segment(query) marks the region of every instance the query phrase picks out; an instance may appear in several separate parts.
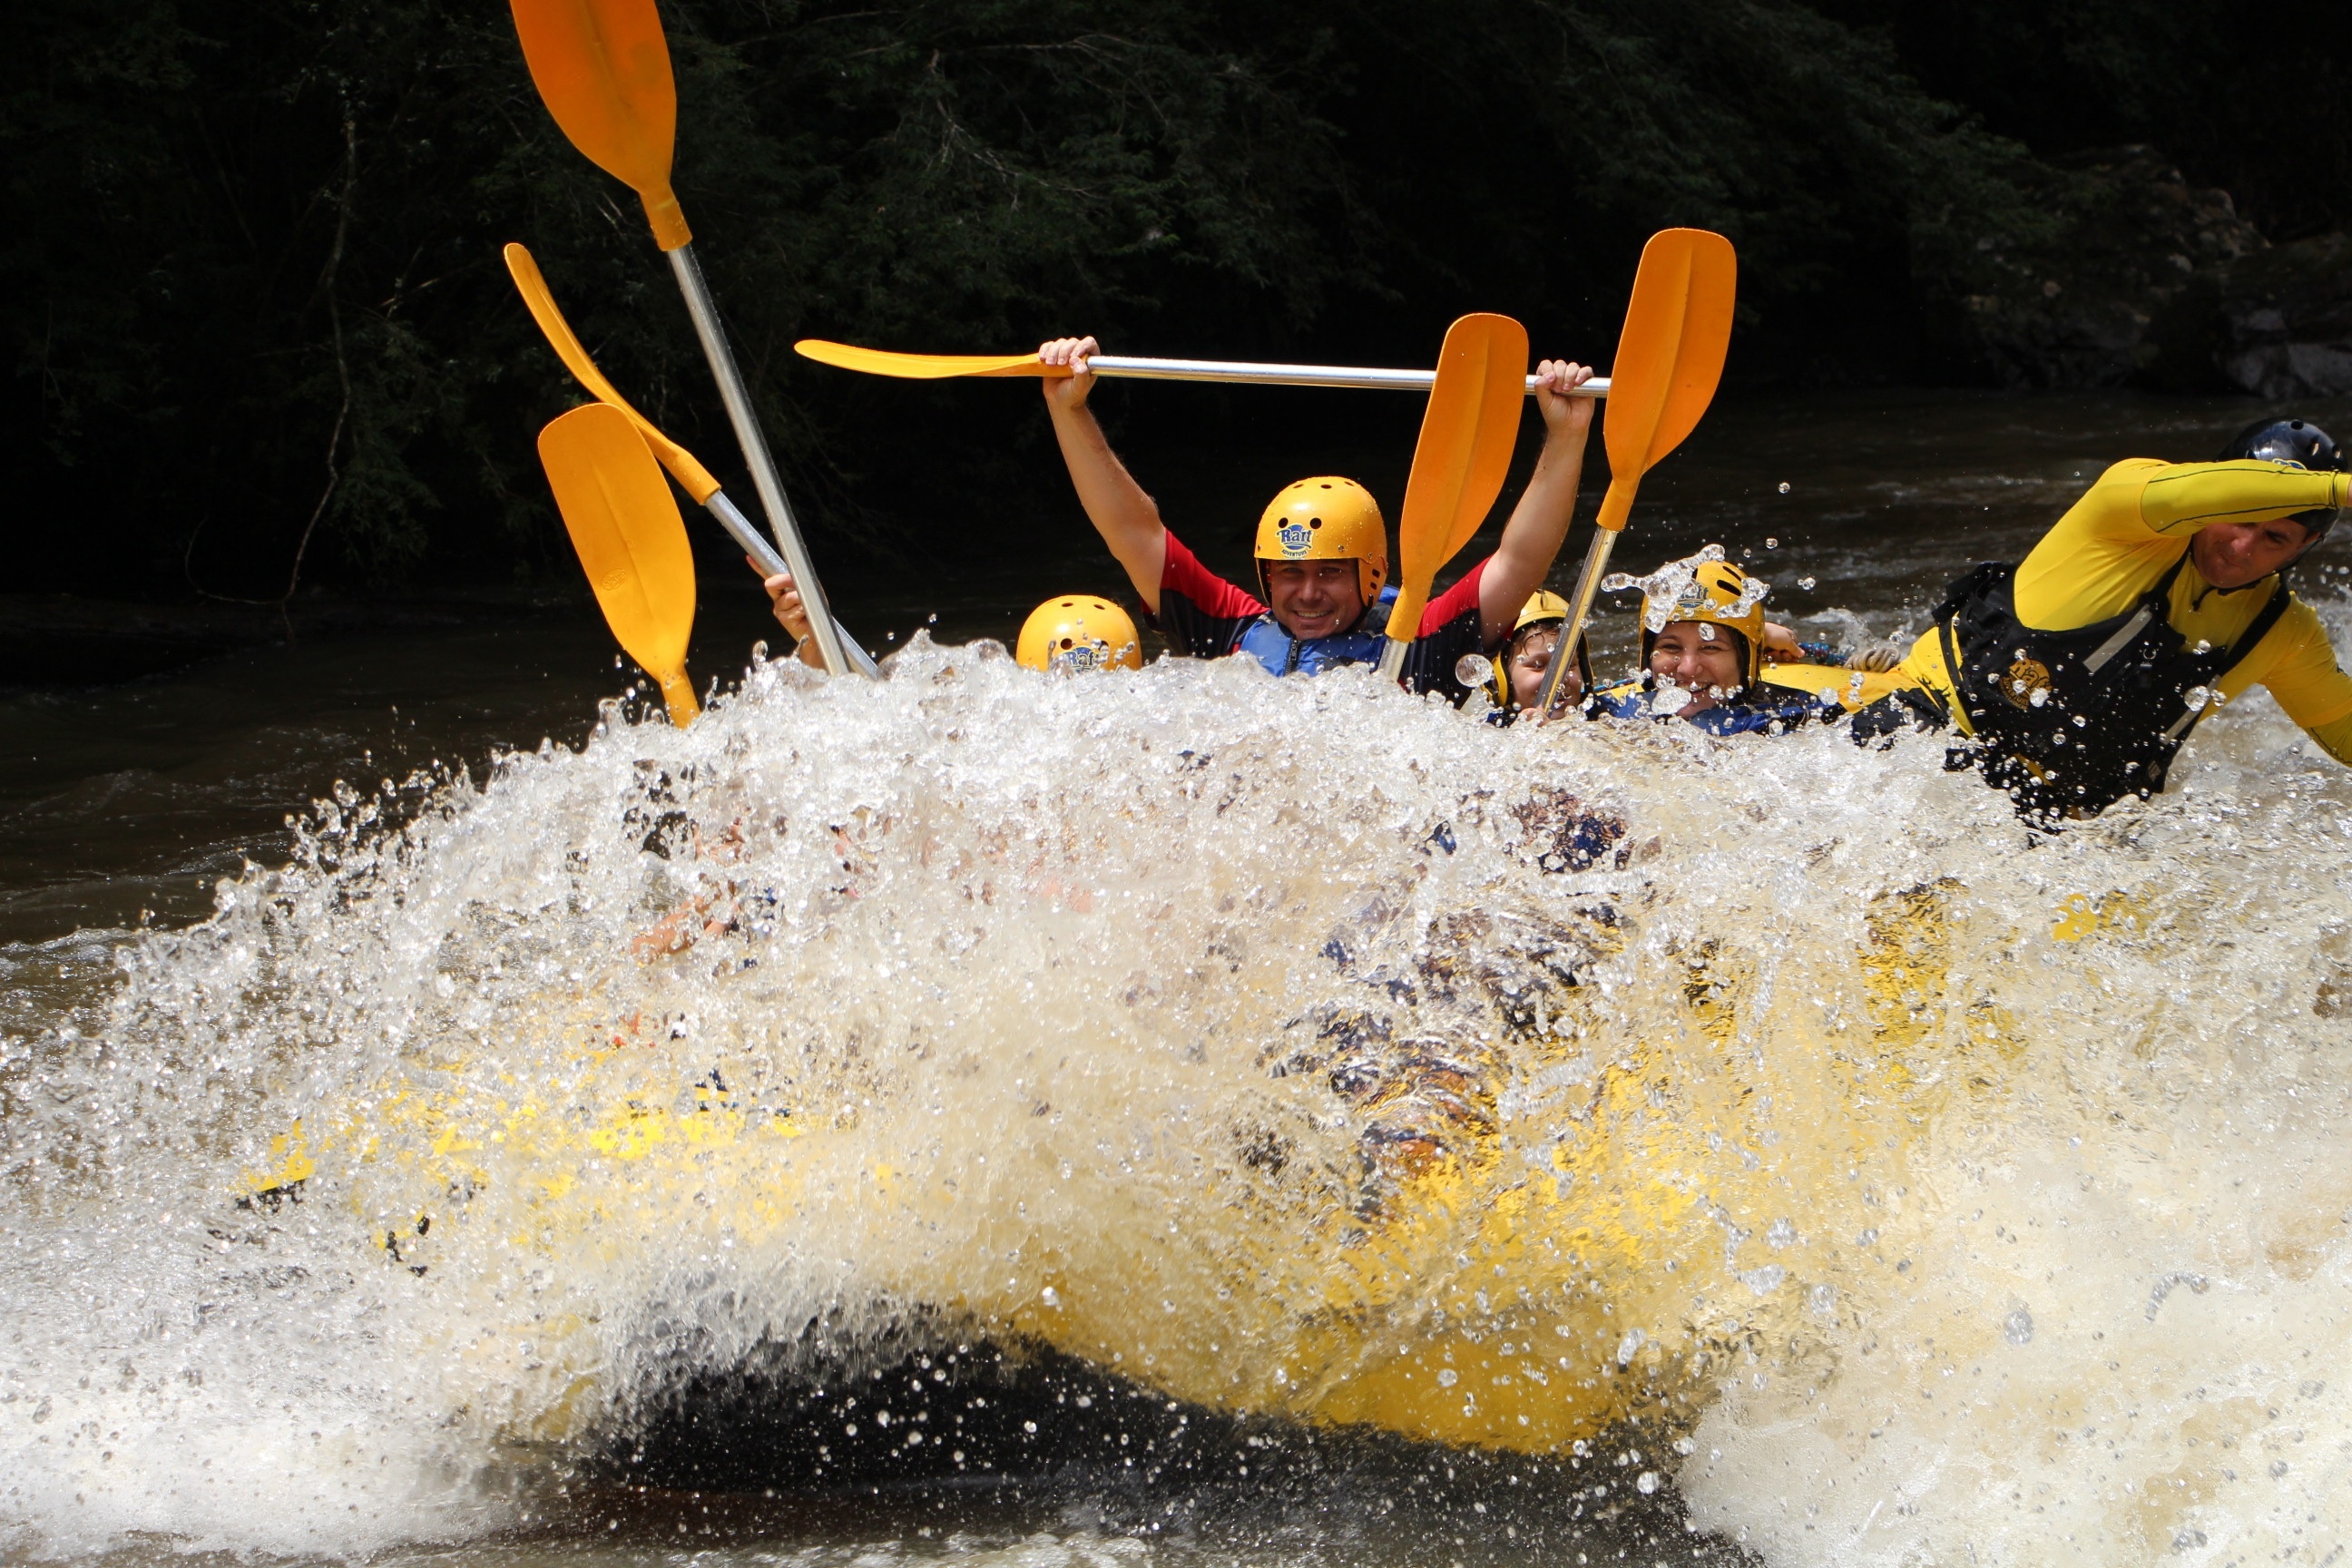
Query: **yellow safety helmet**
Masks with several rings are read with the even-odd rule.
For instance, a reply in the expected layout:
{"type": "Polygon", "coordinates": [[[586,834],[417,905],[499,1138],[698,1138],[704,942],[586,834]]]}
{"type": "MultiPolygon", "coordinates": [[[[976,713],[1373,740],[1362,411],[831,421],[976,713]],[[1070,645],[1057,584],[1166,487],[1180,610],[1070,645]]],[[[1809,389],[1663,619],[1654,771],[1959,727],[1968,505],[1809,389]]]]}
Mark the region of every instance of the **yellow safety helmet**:
{"type": "Polygon", "coordinates": [[[1020,632],[1015,655],[1019,665],[1042,671],[1059,669],[1071,672],[1114,668],[1141,668],[1139,637],[1131,616],[1117,605],[1097,596],[1075,595],[1048,599],[1029,615],[1020,632]]]}
{"type": "MultiPolygon", "coordinates": [[[[1496,707],[1508,710],[1514,701],[1509,681],[1509,668],[1521,635],[1530,627],[1564,624],[1571,608],[1565,597],[1539,588],[1523,605],[1498,658],[1494,661],[1489,688],[1496,707]]],[[[1580,631],[1575,656],[1586,692],[1593,688],[1589,654],[1589,638],[1580,631]]]]}
{"type": "Polygon", "coordinates": [[[1669,564],[1643,582],[1642,661],[1646,669],[1656,636],[1668,624],[1687,620],[1723,626],[1739,633],[1745,640],[1745,682],[1752,686],[1760,677],[1766,620],[1762,602],[1769,584],[1748,577],[1738,566],[1720,558],[1720,547],[1711,546],[1698,555],[1669,564]],[[1671,594],[1662,604],[1655,595],[1671,594]]]}
{"type": "Polygon", "coordinates": [[[1357,481],[1338,476],[1318,476],[1296,481],[1280,491],[1262,514],[1255,542],[1262,592],[1265,592],[1265,567],[1269,563],[1311,560],[1355,559],[1359,563],[1360,588],[1367,607],[1376,600],[1387,576],[1388,547],[1384,520],[1373,496],[1357,481]]]}

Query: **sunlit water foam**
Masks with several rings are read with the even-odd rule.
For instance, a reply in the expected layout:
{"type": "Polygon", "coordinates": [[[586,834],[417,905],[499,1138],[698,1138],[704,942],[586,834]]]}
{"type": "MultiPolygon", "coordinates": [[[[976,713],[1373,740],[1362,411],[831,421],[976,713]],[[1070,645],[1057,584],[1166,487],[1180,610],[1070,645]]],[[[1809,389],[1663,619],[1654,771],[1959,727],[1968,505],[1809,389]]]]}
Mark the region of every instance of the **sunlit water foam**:
{"type": "MultiPolygon", "coordinates": [[[[1380,1001],[1381,1035],[1465,1068],[1472,1112],[1401,1131],[1481,1142],[1486,1194],[1519,1191],[1612,1136],[1672,1168],[1585,1168],[1603,1206],[1644,1183],[1677,1204],[1618,1215],[1644,1263],[1583,1299],[1603,1353],[1559,1357],[1560,1391],[1624,1370],[1674,1393],[1638,1409],[1692,1452],[1676,1478],[1701,1519],[1782,1561],[2109,1560],[2328,1546],[2345,1533],[2347,1089],[2352,991],[2343,785],[2259,700],[2200,733],[2179,795],[2037,844],[1931,741],[1862,755],[1832,731],[1721,743],[1673,725],[1496,730],[1353,675],[1273,683],[1236,662],[1043,681],[988,648],[914,647],[878,689],[766,666],[689,731],[627,722],[434,793],[402,832],[373,838],[356,799],[312,835],[299,865],[226,886],[215,921],[122,945],[119,989],[63,1030],[8,1044],[0,1512],[47,1552],[137,1532],[263,1550],[358,1551],[496,1528],[684,1361],[718,1368],[828,1323],[834,1358],[915,1310],[1108,1348],[1143,1382],[1232,1375],[1236,1401],[1295,1405],[1296,1317],[1329,1292],[1330,1242],[1417,1190],[1365,1152],[1394,1098],[1369,1109],[1311,1023],[1380,1001]],[[1596,908],[1612,921],[1529,1045],[1519,994],[1392,983],[1475,965],[1499,920],[1591,933],[1596,908]],[[1626,824],[1597,858],[1548,837],[1562,789],[1626,824]],[[656,1123],[683,1139],[723,1096],[736,1133],[666,1162],[628,1142],[656,1123]],[[259,1201],[299,1118],[312,1170],[299,1203],[259,1201]]],[[[1480,1215],[1415,1215],[1461,1258],[1377,1304],[1380,1332],[1444,1320],[1537,1367],[1508,1268],[1468,1252],[1480,1215]]]]}

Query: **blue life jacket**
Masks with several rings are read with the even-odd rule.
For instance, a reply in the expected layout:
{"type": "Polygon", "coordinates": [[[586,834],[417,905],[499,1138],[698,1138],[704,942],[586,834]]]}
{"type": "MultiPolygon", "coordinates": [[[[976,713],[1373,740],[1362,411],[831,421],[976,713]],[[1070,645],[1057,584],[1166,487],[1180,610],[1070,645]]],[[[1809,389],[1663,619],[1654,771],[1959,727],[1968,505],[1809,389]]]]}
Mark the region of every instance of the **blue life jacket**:
{"type": "Polygon", "coordinates": [[[1318,674],[1328,668],[1349,664],[1377,664],[1386,643],[1385,626],[1398,591],[1394,585],[1385,586],[1365,616],[1350,629],[1312,640],[1295,639],[1269,612],[1258,616],[1241,630],[1234,651],[1252,657],[1276,677],[1297,673],[1318,674]]]}
{"type": "MultiPolygon", "coordinates": [[[[1718,736],[1759,732],[1778,733],[1813,721],[1826,721],[1843,715],[1843,708],[1835,703],[1823,704],[1813,695],[1760,681],[1738,692],[1733,699],[1691,715],[1685,721],[1718,736]]],[[[1597,714],[1623,719],[1672,717],[1653,714],[1649,706],[1654,682],[1646,678],[1594,694],[1592,709],[1597,714]]]]}

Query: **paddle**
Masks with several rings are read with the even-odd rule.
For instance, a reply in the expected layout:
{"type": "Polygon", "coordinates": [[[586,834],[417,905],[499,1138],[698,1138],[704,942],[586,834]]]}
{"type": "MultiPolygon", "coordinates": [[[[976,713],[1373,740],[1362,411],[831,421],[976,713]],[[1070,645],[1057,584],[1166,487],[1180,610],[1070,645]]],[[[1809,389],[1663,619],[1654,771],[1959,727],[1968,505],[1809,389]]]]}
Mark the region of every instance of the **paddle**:
{"type": "MultiPolygon", "coordinates": [[[[1147,380],[1430,391],[1436,378],[1433,371],[1120,356],[1097,354],[1087,361],[1090,373],[1108,377],[1147,380]]],[[[811,339],[794,343],[795,352],[816,362],[865,374],[924,380],[961,377],[1068,377],[1071,368],[1043,364],[1035,355],[977,356],[905,354],[811,339]]],[[[1600,377],[1572,390],[1571,395],[1608,396],[1610,380],[1600,377]]],[[[1536,377],[1523,377],[1522,393],[1532,395],[1536,377]]]]}
{"type": "Polygon", "coordinates": [[[690,243],[691,235],[670,184],[677,103],[667,45],[654,0],[510,0],[517,31],[534,84],[559,126],[580,152],[639,195],[658,247],[667,255],[770,524],[799,588],[826,668],[836,675],[853,668],[806,549],[690,243]]]}
{"type": "Polygon", "coordinates": [[[1384,678],[1396,679],[1419,626],[1435,573],[1470,540],[1501,492],[1519,426],[1528,346],[1525,328],[1509,317],[1481,313],[1464,316],[1448,328],[1411,469],[1399,531],[1398,595],[1390,612],[1380,670],[1384,678]]]}
{"type": "Polygon", "coordinates": [[[681,728],[691,721],[699,710],[683,665],[697,604],[693,562],[677,507],[644,439],[625,414],[600,402],[574,409],[545,426],[538,440],[539,453],[566,526],[608,625],[623,648],[659,683],[670,717],[681,728]]]}
{"type": "Polygon", "coordinates": [[[1570,601],[1570,611],[1544,685],[1538,711],[1550,715],[1615,542],[1626,524],[1640,479],[1688,436],[1706,410],[1719,382],[1733,318],[1738,263],[1729,241],[1709,231],[1676,227],[1654,234],[1644,247],[1612,372],[1614,388],[1603,416],[1603,435],[1612,477],[1596,519],[1596,531],[1570,601]]]}
{"type": "MultiPolygon", "coordinates": [[[[763,577],[790,573],[788,565],[726,495],[716,478],[688,450],[670,439],[623,397],[597,368],[555,304],[544,279],[526,247],[509,242],[502,255],[526,304],[553,350],[588,392],[627,416],[658,460],[698,503],[704,505],[755,562],[763,577]]],[[[865,675],[878,677],[878,668],[836,618],[835,632],[851,662],[865,675]]]]}

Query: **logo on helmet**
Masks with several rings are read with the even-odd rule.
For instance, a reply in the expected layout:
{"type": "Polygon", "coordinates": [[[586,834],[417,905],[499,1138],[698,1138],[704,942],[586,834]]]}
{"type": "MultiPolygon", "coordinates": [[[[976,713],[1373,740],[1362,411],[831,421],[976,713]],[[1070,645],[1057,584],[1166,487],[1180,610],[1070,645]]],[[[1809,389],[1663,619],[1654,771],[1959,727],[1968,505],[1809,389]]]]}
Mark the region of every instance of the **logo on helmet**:
{"type": "Polygon", "coordinates": [[[1060,668],[1071,674],[1086,673],[1106,665],[1107,645],[1099,642],[1087,642],[1077,644],[1058,654],[1052,662],[1060,668]]]}
{"type": "Polygon", "coordinates": [[[1308,527],[1301,523],[1284,523],[1277,531],[1280,545],[1286,556],[1303,556],[1308,549],[1312,535],[1308,527]]]}

